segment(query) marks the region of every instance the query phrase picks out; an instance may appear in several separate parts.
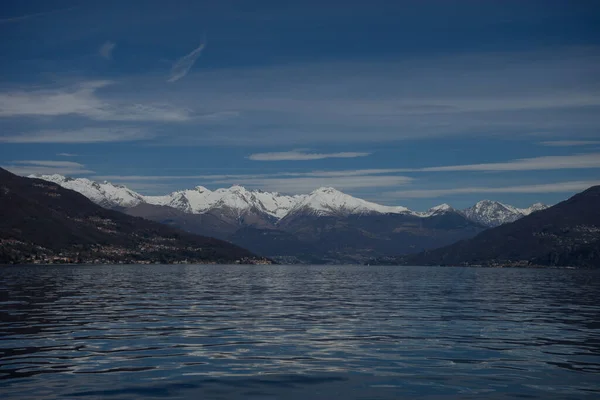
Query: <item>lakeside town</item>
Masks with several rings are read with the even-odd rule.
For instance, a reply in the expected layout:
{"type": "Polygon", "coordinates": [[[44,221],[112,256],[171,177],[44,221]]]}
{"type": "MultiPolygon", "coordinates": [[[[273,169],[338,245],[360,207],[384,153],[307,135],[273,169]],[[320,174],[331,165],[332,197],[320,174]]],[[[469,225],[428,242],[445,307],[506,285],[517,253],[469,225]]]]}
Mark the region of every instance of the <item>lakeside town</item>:
{"type": "MultiPolygon", "coordinates": [[[[208,257],[203,253],[205,249],[189,246],[183,248],[159,243],[144,243],[134,248],[112,245],[94,245],[87,248],[80,248],[55,252],[50,249],[40,246],[13,239],[0,239],[0,254],[8,255],[9,264],[140,264],[217,264],[221,261],[208,257]]],[[[237,264],[267,265],[273,263],[270,259],[258,257],[241,257],[230,263],[237,264]]]]}

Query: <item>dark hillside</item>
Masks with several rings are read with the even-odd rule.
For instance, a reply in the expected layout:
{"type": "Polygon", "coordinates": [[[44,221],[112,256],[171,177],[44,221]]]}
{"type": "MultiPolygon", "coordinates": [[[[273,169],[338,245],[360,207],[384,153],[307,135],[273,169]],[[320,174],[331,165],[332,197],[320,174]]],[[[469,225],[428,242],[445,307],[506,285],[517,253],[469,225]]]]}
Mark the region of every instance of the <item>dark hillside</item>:
{"type": "Polygon", "coordinates": [[[0,168],[0,263],[41,262],[47,261],[86,262],[97,260],[101,262],[176,262],[180,261],[201,262],[232,262],[253,260],[254,256],[248,251],[224,241],[195,235],[154,222],[105,209],[93,203],[81,194],[42,180],[20,177],[0,168]]]}
{"type": "Polygon", "coordinates": [[[475,264],[494,265],[499,264],[600,267],[600,186],[594,186],[550,208],[536,212],[515,222],[487,230],[472,238],[452,245],[410,256],[402,257],[401,262],[405,264],[428,265],[454,265],[475,264]]]}

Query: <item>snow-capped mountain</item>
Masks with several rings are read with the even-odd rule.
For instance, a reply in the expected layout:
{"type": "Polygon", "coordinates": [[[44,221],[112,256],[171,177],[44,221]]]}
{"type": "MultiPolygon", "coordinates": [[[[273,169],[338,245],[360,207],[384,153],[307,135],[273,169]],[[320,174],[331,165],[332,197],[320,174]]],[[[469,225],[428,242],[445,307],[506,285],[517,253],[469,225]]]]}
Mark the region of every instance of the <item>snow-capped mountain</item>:
{"type": "Polygon", "coordinates": [[[353,214],[388,214],[413,213],[408,208],[399,206],[385,206],[359,199],[351,196],[329,187],[322,187],[312,192],[308,195],[298,201],[285,215],[307,214],[317,216],[334,215],[343,216],[353,214]]]}
{"type": "Polygon", "coordinates": [[[525,209],[521,209],[495,201],[487,200],[483,200],[471,207],[463,210],[464,215],[471,220],[489,227],[493,227],[512,222],[517,220],[536,211],[542,210],[549,207],[541,203],[537,203],[530,207],[525,209]]]}
{"type": "Polygon", "coordinates": [[[531,207],[523,209],[519,209],[523,214],[524,215],[529,215],[534,212],[543,210],[549,208],[549,206],[542,203],[536,203],[531,206],[531,207]]]}
{"type": "Polygon", "coordinates": [[[289,196],[260,191],[250,191],[240,186],[234,186],[213,191],[199,185],[195,189],[178,191],[162,196],[145,196],[131,190],[124,186],[111,184],[110,182],[97,182],[83,178],[71,178],[55,174],[53,175],[32,175],[28,177],[42,179],[56,183],[63,187],[79,192],[94,202],[107,208],[126,207],[132,207],[142,203],[172,207],[187,213],[200,214],[216,209],[226,209],[235,214],[240,215],[247,211],[252,210],[265,213],[278,219],[283,217],[298,202],[304,199],[305,195],[289,196]]]}
{"type": "Polygon", "coordinates": [[[109,182],[97,182],[84,178],[71,178],[56,174],[51,175],[31,175],[28,177],[41,179],[55,183],[65,188],[79,192],[97,204],[107,208],[126,207],[132,207],[146,201],[143,196],[131,190],[124,186],[118,185],[114,185],[109,182]]]}
{"type": "Polygon", "coordinates": [[[188,213],[202,214],[215,209],[225,209],[239,217],[246,212],[251,211],[267,214],[278,219],[283,217],[297,202],[302,200],[305,196],[287,196],[274,193],[259,191],[251,191],[236,185],[228,188],[212,191],[204,187],[199,186],[192,190],[177,191],[166,196],[144,196],[144,200],[150,204],[167,206],[175,208],[188,213]]]}
{"type": "Polygon", "coordinates": [[[454,212],[455,213],[460,213],[460,212],[449,205],[445,203],[444,203],[437,206],[431,208],[425,212],[419,213],[417,214],[423,217],[429,217],[431,216],[454,212]]]}
{"type": "Polygon", "coordinates": [[[532,213],[548,207],[538,202],[528,208],[522,209],[490,200],[481,201],[467,209],[459,211],[444,203],[425,212],[416,212],[401,206],[385,206],[354,197],[329,187],[319,188],[306,195],[287,196],[274,192],[266,192],[258,190],[249,190],[237,185],[212,191],[200,185],[193,189],[177,191],[164,196],[144,196],[120,185],[115,185],[109,182],[97,182],[83,178],[70,178],[55,174],[53,175],[29,176],[56,183],[63,187],[79,192],[101,206],[109,208],[130,208],[143,203],[159,206],[167,206],[191,214],[202,214],[212,212],[217,212],[230,218],[241,218],[248,215],[263,216],[272,220],[279,220],[290,215],[337,216],[380,214],[403,214],[426,218],[446,213],[457,213],[463,215],[470,220],[486,226],[495,226],[514,221],[532,213]]]}

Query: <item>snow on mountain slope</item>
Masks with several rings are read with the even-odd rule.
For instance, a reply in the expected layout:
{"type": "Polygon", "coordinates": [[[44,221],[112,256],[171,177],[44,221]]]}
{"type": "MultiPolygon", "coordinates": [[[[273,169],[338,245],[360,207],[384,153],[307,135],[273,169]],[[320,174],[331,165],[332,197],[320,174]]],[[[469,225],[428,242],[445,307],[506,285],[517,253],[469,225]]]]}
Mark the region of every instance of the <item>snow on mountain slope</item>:
{"type": "Polygon", "coordinates": [[[464,215],[471,220],[487,226],[496,226],[519,219],[534,212],[549,207],[540,203],[535,204],[528,208],[521,209],[497,202],[488,200],[481,201],[466,210],[459,211],[446,204],[434,207],[425,212],[414,212],[402,206],[385,206],[350,196],[332,188],[320,188],[307,195],[286,196],[275,192],[266,192],[258,190],[250,191],[239,185],[212,191],[200,185],[193,189],[177,191],[164,196],[144,196],[120,185],[115,185],[108,182],[97,182],[83,178],[70,178],[55,174],[53,175],[29,176],[56,183],[63,187],[79,192],[96,203],[107,208],[124,207],[132,207],[142,203],[172,207],[187,213],[200,214],[215,210],[223,211],[234,217],[240,217],[249,213],[264,214],[279,220],[291,214],[330,215],[370,214],[407,214],[425,218],[445,213],[454,212],[464,215]]]}
{"type": "Polygon", "coordinates": [[[211,210],[225,208],[233,211],[240,215],[246,211],[252,210],[258,212],[262,212],[277,218],[282,218],[298,201],[302,200],[305,196],[286,196],[276,193],[272,193],[260,191],[249,191],[243,187],[235,185],[229,188],[218,189],[213,192],[201,186],[196,187],[194,190],[186,190],[175,192],[166,196],[144,196],[145,201],[150,204],[170,206],[189,213],[199,214],[207,212],[211,210]]]}
{"type": "Polygon", "coordinates": [[[549,207],[541,203],[537,203],[526,209],[521,209],[495,201],[483,200],[471,207],[464,210],[463,211],[466,217],[473,221],[480,223],[486,226],[493,227],[512,222],[517,220],[536,211],[542,210],[549,207]]]}
{"type": "Polygon", "coordinates": [[[497,226],[509,222],[513,222],[522,217],[522,214],[514,207],[503,204],[495,201],[484,200],[477,203],[473,206],[464,210],[463,211],[467,218],[471,220],[490,227],[497,226]]]}
{"type": "Polygon", "coordinates": [[[253,191],[254,194],[263,205],[268,212],[270,214],[279,219],[284,217],[295,205],[306,198],[306,195],[285,196],[278,193],[272,193],[260,191],[253,191]]]}
{"type": "Polygon", "coordinates": [[[531,207],[523,209],[519,209],[519,210],[524,216],[529,215],[534,212],[543,210],[549,208],[549,206],[542,203],[536,203],[531,206],[531,207]]]}
{"type": "Polygon", "coordinates": [[[436,215],[438,215],[451,212],[462,213],[449,205],[445,203],[442,204],[431,208],[425,212],[418,213],[419,216],[424,217],[428,217],[436,215]]]}
{"type": "Polygon", "coordinates": [[[187,213],[201,213],[207,210],[205,206],[212,191],[209,190],[201,186],[197,186],[195,189],[178,191],[172,193],[168,195],[160,196],[144,196],[144,200],[149,204],[167,206],[175,208],[187,213]]]}
{"type": "Polygon", "coordinates": [[[104,207],[110,208],[117,207],[132,207],[144,201],[143,196],[123,186],[118,185],[114,185],[106,181],[101,183],[84,178],[71,178],[56,174],[52,175],[31,175],[28,177],[41,179],[55,183],[65,188],[73,190],[82,194],[94,202],[104,207]]]}
{"type": "Polygon", "coordinates": [[[388,213],[412,213],[409,209],[399,206],[395,207],[389,206],[385,206],[359,199],[343,193],[335,189],[326,187],[322,187],[314,191],[300,201],[289,211],[288,215],[297,214],[307,214],[320,216],[329,215],[341,215],[360,214],[379,213],[383,214],[388,213]]]}

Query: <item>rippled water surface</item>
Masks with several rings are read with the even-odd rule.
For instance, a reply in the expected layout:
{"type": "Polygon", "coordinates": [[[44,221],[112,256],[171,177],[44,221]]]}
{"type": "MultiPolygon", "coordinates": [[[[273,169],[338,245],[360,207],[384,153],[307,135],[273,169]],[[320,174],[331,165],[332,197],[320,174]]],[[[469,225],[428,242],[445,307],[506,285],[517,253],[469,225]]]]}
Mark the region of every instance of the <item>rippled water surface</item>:
{"type": "Polygon", "coordinates": [[[491,398],[567,399],[600,398],[600,271],[410,267],[317,266],[22,266],[0,268],[0,397],[36,399],[64,398],[97,399],[196,398],[302,399],[491,398]]]}

